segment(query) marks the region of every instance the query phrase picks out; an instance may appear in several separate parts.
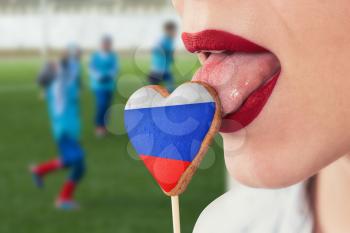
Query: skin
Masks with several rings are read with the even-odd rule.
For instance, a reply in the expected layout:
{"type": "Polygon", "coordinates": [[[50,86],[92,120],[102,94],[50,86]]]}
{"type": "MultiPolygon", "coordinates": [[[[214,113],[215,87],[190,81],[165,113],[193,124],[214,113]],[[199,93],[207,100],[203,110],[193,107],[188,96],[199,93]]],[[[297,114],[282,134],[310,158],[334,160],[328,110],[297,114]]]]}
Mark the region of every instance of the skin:
{"type": "Polygon", "coordinates": [[[252,123],[240,132],[229,134],[223,134],[226,165],[231,175],[244,184],[255,187],[276,188],[288,186],[307,179],[318,173],[315,191],[316,216],[322,224],[317,229],[323,232],[345,232],[341,229],[350,229],[349,223],[339,220],[349,215],[350,205],[340,204],[324,211],[338,192],[344,192],[344,195],[338,195],[338,201],[348,203],[345,197],[350,195],[350,167],[347,154],[350,149],[350,82],[349,76],[350,70],[349,60],[350,54],[350,34],[347,29],[350,28],[350,4],[348,0],[292,0],[263,0],[220,0],[220,4],[215,0],[173,0],[174,5],[182,18],[184,32],[197,32],[207,29],[219,29],[239,35],[268,49],[276,55],[281,63],[282,71],[281,75],[271,97],[261,113],[252,123]],[[342,169],[332,169],[332,166],[346,167],[342,169]],[[347,176],[347,182],[341,182],[343,176],[347,176]],[[331,164],[327,169],[323,169],[331,164]]]}
{"type": "Polygon", "coordinates": [[[104,40],[103,42],[102,40],[101,47],[104,52],[108,52],[112,51],[112,45],[113,47],[112,41],[108,40],[104,40]]]}
{"type": "Polygon", "coordinates": [[[177,35],[177,29],[170,29],[172,30],[168,29],[165,29],[165,31],[166,35],[167,35],[172,38],[175,38],[177,35]]]}
{"type": "Polygon", "coordinates": [[[348,201],[350,193],[350,161],[349,157],[343,157],[326,168],[321,171],[316,180],[314,199],[315,211],[315,219],[317,220],[315,232],[326,233],[344,233],[349,232],[350,226],[349,222],[350,210],[350,202],[348,201]]]}

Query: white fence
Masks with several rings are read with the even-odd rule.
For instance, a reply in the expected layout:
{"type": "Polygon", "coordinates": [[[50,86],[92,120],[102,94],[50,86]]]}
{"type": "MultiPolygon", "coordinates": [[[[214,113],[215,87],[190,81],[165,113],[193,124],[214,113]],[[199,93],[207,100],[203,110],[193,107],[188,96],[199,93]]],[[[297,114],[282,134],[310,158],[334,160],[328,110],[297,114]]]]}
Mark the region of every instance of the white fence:
{"type": "MultiPolygon", "coordinates": [[[[0,49],[4,50],[9,49],[40,49],[45,46],[55,49],[63,48],[69,43],[74,42],[78,43],[81,47],[89,49],[95,48],[100,37],[104,34],[111,34],[115,40],[116,48],[125,49],[138,47],[149,48],[154,40],[158,38],[161,32],[163,22],[170,19],[179,22],[179,18],[171,7],[151,11],[137,10],[129,10],[126,12],[119,11],[113,12],[84,11],[72,12],[52,12],[48,11],[44,12],[10,13],[0,13],[0,49]]],[[[183,43],[177,43],[181,49],[183,43]]]]}

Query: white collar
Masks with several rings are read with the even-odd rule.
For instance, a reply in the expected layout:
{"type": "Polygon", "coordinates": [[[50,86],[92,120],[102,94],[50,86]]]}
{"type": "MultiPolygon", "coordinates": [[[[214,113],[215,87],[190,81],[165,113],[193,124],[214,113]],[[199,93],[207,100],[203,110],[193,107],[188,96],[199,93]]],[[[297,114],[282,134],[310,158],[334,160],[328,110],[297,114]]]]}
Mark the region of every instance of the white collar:
{"type": "Polygon", "coordinates": [[[201,214],[197,222],[193,233],[211,233],[215,232],[224,233],[312,233],[313,229],[313,219],[308,200],[307,183],[300,183],[287,188],[274,190],[259,189],[255,189],[239,185],[223,195],[210,204],[201,214]]]}

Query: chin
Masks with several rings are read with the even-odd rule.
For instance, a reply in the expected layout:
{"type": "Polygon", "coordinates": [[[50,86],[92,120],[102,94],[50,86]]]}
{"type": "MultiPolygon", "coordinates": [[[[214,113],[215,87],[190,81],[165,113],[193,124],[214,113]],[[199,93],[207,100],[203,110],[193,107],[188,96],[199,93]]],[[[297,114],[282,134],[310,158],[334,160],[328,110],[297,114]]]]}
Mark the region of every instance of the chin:
{"type": "MultiPolygon", "coordinates": [[[[297,151],[292,150],[289,152],[282,149],[283,145],[276,146],[271,145],[270,149],[261,145],[261,143],[247,140],[240,150],[230,151],[225,149],[225,161],[227,169],[231,177],[240,183],[244,185],[256,188],[262,188],[275,189],[287,187],[305,180],[314,175],[322,165],[315,166],[315,163],[306,159],[302,161],[303,155],[297,153],[297,151]],[[260,146],[255,145],[260,143],[260,146]]],[[[231,143],[232,145],[232,136],[228,140],[227,135],[224,138],[224,144],[231,143]]]]}
{"type": "Polygon", "coordinates": [[[229,173],[235,180],[244,185],[256,188],[262,188],[275,189],[287,187],[305,180],[303,176],[293,174],[293,171],[284,170],[279,168],[278,164],[268,163],[255,158],[251,158],[250,154],[242,154],[234,158],[229,155],[225,155],[226,166],[229,173]]]}

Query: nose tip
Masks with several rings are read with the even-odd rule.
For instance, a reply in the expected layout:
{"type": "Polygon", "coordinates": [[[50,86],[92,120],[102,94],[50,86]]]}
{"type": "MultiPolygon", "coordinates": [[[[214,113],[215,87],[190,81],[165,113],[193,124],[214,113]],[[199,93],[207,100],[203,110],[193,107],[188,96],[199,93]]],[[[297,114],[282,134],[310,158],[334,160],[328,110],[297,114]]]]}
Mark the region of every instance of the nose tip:
{"type": "MultiPolygon", "coordinates": [[[[182,15],[184,7],[184,0],[172,0],[172,3],[179,14],[182,15]]],[[[190,0],[186,0],[188,1],[190,0]]]]}

